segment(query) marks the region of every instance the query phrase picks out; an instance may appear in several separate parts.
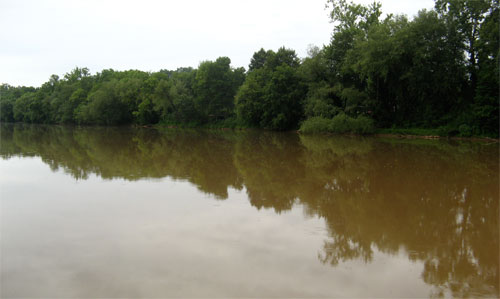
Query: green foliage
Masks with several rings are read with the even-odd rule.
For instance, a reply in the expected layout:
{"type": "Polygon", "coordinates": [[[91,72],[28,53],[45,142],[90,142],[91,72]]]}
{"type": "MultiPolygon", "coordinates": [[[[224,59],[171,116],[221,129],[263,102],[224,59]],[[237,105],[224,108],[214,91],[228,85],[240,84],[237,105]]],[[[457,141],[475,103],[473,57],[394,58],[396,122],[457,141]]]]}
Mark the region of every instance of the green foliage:
{"type": "Polygon", "coordinates": [[[458,129],[460,136],[466,137],[470,137],[472,134],[472,129],[469,125],[465,124],[461,124],[458,129]]]}
{"type": "Polygon", "coordinates": [[[136,122],[137,123],[142,125],[151,124],[157,123],[159,119],[158,114],[154,111],[154,107],[150,99],[148,98],[147,98],[140,102],[138,106],[138,110],[133,112],[133,115],[136,122]]]}
{"type": "Polygon", "coordinates": [[[89,95],[88,102],[80,107],[80,109],[77,113],[77,120],[81,123],[88,124],[111,125],[116,125],[128,123],[131,121],[132,117],[128,107],[127,98],[121,98],[118,87],[120,83],[115,79],[101,85],[100,88],[94,91],[89,95]]]}
{"type": "Polygon", "coordinates": [[[0,90],[0,121],[6,122],[62,123],[114,125],[121,124],[178,124],[193,126],[218,126],[227,122],[236,126],[257,127],[275,130],[296,129],[302,120],[307,119],[315,130],[327,126],[316,117],[338,121],[330,131],[365,132],[364,128],[373,127],[358,115],[364,115],[380,129],[387,128],[436,130],[442,135],[499,136],[499,50],[499,0],[436,0],[434,11],[421,10],[412,20],[403,15],[387,15],[383,20],[381,3],[363,5],[343,0],[327,0],[334,29],[330,43],[321,48],[309,45],[308,57],[299,60],[294,50],[281,47],[277,51],[260,49],[251,56],[248,72],[241,68],[232,68],[229,57],[220,57],[213,61],[203,61],[197,69],[185,68],[148,73],[136,70],[118,71],[108,69],[92,76],[87,68],[75,68],[61,78],[53,74],[40,88],[14,87],[3,84],[0,90]]]}
{"type": "Polygon", "coordinates": [[[468,53],[468,57],[466,64],[470,79],[470,83],[471,92],[475,93],[478,77],[478,72],[477,68],[479,47],[477,42],[483,27],[484,20],[488,15],[498,20],[498,8],[499,4],[498,0],[435,0],[435,7],[436,10],[451,29],[455,31],[453,36],[457,46],[468,53]],[[496,6],[497,13],[492,15],[496,6]]]}
{"type": "Polygon", "coordinates": [[[363,116],[359,116],[351,120],[351,131],[358,134],[370,134],[374,133],[375,129],[373,120],[369,117],[363,116]]]}
{"type": "Polygon", "coordinates": [[[45,102],[41,100],[37,93],[30,92],[32,93],[25,93],[14,102],[13,109],[13,116],[15,121],[30,123],[48,123],[48,108],[45,102]]]}
{"type": "Polygon", "coordinates": [[[248,74],[245,81],[238,91],[235,101],[236,115],[245,123],[252,126],[257,126],[260,124],[261,116],[264,111],[264,99],[267,91],[266,89],[266,85],[270,78],[270,74],[261,68],[254,70],[248,74]]]}
{"type": "Polygon", "coordinates": [[[325,133],[330,132],[330,128],[332,127],[332,119],[324,118],[325,117],[315,116],[317,117],[313,117],[306,119],[308,120],[303,121],[300,127],[300,132],[303,133],[325,133]]]}
{"type": "Polygon", "coordinates": [[[271,52],[265,51],[262,47],[260,50],[254,53],[251,59],[251,61],[249,65],[249,71],[252,71],[258,69],[263,68],[267,60],[269,55],[271,55],[271,52]]]}
{"type": "Polygon", "coordinates": [[[0,87],[0,122],[14,122],[14,111],[13,111],[16,100],[18,98],[25,93],[32,92],[34,91],[34,88],[18,87],[14,87],[7,84],[2,84],[0,87]]]}
{"type": "MultiPolygon", "coordinates": [[[[412,21],[403,16],[389,16],[380,21],[380,5],[376,3],[370,6],[359,5],[342,0],[331,0],[331,17],[335,27],[331,42],[321,53],[328,69],[324,73],[328,77],[321,86],[311,80],[305,112],[307,116],[325,116],[322,111],[335,111],[331,106],[338,107],[349,115],[368,114],[374,119],[378,127],[405,127],[450,128],[446,134],[459,134],[458,127],[465,122],[475,135],[487,132],[498,136],[498,0],[460,0],[454,1],[438,0],[434,11],[421,11],[412,21]],[[330,88],[331,93],[317,92],[330,88]]],[[[317,77],[308,71],[305,75],[312,78],[317,77]]]]}
{"type": "Polygon", "coordinates": [[[311,133],[337,133],[341,134],[343,133],[368,134],[372,134],[375,130],[373,120],[365,116],[359,116],[355,118],[350,117],[343,113],[341,113],[336,116],[330,119],[321,117],[313,117],[306,120],[302,123],[300,128],[300,132],[308,134],[311,133]]]}
{"type": "Polygon", "coordinates": [[[304,112],[306,117],[313,117],[318,116],[327,118],[331,118],[341,112],[342,110],[341,106],[335,103],[335,95],[336,89],[330,86],[325,82],[317,84],[310,84],[308,93],[304,103],[304,112]]]}
{"type": "Polygon", "coordinates": [[[14,120],[13,108],[14,104],[15,101],[11,99],[7,100],[4,100],[0,101],[0,122],[13,122],[14,120]]]}
{"type": "Polygon", "coordinates": [[[260,125],[265,128],[269,128],[279,130],[284,130],[296,127],[302,115],[302,101],[304,94],[304,90],[296,71],[293,67],[283,63],[272,72],[271,78],[266,87],[266,94],[264,98],[265,101],[262,115],[260,121],[260,125]]]}
{"type": "Polygon", "coordinates": [[[233,70],[230,66],[230,59],[227,57],[219,57],[215,62],[207,61],[201,63],[196,73],[194,87],[194,91],[196,95],[195,100],[195,105],[204,122],[223,119],[231,116],[234,108],[234,97],[239,86],[243,83],[244,77],[242,70],[233,70]]]}
{"type": "Polygon", "coordinates": [[[303,101],[306,90],[304,85],[298,72],[299,61],[294,51],[284,48],[280,48],[276,53],[271,50],[266,52],[261,51],[254,53],[255,58],[265,52],[265,59],[260,61],[259,67],[251,65],[251,69],[245,81],[239,90],[236,96],[236,113],[241,122],[249,126],[261,127],[276,130],[285,130],[295,128],[302,117],[303,113],[303,101]]]}
{"type": "Polygon", "coordinates": [[[478,55],[478,77],[477,86],[475,92],[474,102],[472,106],[473,120],[473,124],[481,134],[491,134],[495,137],[498,137],[499,117],[499,104],[500,94],[499,96],[500,60],[499,52],[500,46],[499,20],[500,10],[497,0],[495,6],[491,7],[483,22],[479,32],[479,40],[477,41],[478,55]]]}
{"type": "Polygon", "coordinates": [[[304,103],[304,113],[306,118],[317,116],[328,118],[331,118],[339,113],[342,109],[342,101],[340,97],[340,91],[339,86],[340,85],[329,79],[331,75],[327,66],[326,53],[325,49],[321,50],[318,47],[310,46],[308,52],[309,56],[303,60],[299,70],[299,74],[304,82],[307,84],[308,90],[304,103]]]}

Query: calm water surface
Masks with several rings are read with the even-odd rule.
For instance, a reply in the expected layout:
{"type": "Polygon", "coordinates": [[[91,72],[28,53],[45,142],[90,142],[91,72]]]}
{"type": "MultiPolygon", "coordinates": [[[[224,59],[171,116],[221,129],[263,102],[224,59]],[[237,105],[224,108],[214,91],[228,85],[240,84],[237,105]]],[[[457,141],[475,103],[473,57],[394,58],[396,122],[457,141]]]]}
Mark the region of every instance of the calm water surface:
{"type": "Polygon", "coordinates": [[[499,145],[494,143],[404,140],[350,137],[305,136],[289,133],[163,130],[151,129],[8,125],[1,126],[0,161],[1,203],[0,208],[0,294],[2,298],[29,297],[401,297],[498,297],[499,291],[499,145]]]}

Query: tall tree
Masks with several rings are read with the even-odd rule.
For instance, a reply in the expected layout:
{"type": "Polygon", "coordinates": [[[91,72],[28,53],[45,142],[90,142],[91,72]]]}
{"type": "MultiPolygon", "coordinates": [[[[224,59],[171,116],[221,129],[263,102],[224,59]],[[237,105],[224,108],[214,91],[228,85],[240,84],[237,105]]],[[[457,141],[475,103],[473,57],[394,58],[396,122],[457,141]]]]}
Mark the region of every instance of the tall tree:
{"type": "Polygon", "coordinates": [[[478,77],[473,107],[474,119],[474,123],[479,133],[493,133],[493,136],[498,136],[499,126],[499,104],[500,97],[499,92],[500,84],[499,80],[500,76],[499,66],[500,62],[499,50],[500,46],[499,20],[500,16],[499,1],[497,0],[490,9],[481,26],[479,33],[479,38],[476,44],[478,51],[477,53],[478,77]]]}
{"type": "Polygon", "coordinates": [[[472,97],[473,97],[477,83],[478,77],[477,73],[478,63],[478,47],[477,43],[479,36],[481,26],[487,14],[495,5],[498,6],[498,0],[436,0],[435,4],[435,8],[447,22],[451,31],[456,31],[458,34],[458,39],[461,45],[468,55],[467,61],[471,87],[472,97]]]}
{"type": "Polygon", "coordinates": [[[193,88],[195,92],[196,105],[197,109],[203,117],[203,121],[212,121],[226,118],[232,115],[234,107],[234,97],[239,86],[242,82],[241,78],[242,72],[233,70],[230,65],[231,61],[228,57],[218,57],[215,62],[209,61],[202,62],[197,70],[193,88]],[[236,75],[239,79],[234,79],[236,75]]]}
{"type": "Polygon", "coordinates": [[[261,50],[255,53],[254,57],[258,56],[263,53],[266,53],[265,60],[261,61],[261,66],[257,68],[254,67],[239,90],[236,96],[236,111],[238,118],[248,125],[278,130],[283,130],[295,128],[303,115],[303,101],[306,90],[298,71],[298,67],[300,63],[295,51],[282,47],[276,52],[270,50],[266,51],[261,50]]]}

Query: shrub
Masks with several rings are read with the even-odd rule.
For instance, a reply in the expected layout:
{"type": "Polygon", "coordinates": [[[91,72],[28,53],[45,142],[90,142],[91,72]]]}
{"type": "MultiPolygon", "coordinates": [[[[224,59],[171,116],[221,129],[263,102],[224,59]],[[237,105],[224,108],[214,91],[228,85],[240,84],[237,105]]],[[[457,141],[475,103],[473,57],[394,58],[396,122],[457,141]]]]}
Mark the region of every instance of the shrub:
{"type": "Polygon", "coordinates": [[[329,132],[333,120],[321,117],[313,117],[308,119],[303,122],[300,128],[300,131],[304,133],[322,133],[329,132]]]}
{"type": "Polygon", "coordinates": [[[299,130],[304,133],[323,133],[327,132],[340,134],[343,133],[369,134],[374,133],[375,129],[372,119],[364,116],[359,116],[355,118],[350,117],[343,113],[337,115],[331,119],[320,117],[313,117],[308,119],[303,122],[299,130]]]}
{"type": "Polygon", "coordinates": [[[364,116],[359,116],[356,118],[350,118],[351,120],[351,131],[358,134],[370,134],[374,133],[375,129],[373,120],[371,118],[364,116]]]}
{"type": "Polygon", "coordinates": [[[464,137],[468,137],[472,136],[472,129],[469,125],[465,124],[461,124],[458,129],[459,133],[460,136],[464,137]]]}
{"type": "Polygon", "coordinates": [[[351,119],[350,117],[343,113],[341,113],[332,118],[331,127],[330,125],[329,131],[333,133],[345,133],[350,131],[351,119]]]}

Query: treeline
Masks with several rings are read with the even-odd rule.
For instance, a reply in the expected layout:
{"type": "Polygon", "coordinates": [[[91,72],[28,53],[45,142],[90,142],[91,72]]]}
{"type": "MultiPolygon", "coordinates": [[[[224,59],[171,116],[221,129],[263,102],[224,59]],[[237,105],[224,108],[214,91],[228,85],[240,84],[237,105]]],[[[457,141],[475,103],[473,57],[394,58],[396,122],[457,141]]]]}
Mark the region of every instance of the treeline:
{"type": "Polygon", "coordinates": [[[52,123],[114,125],[127,124],[175,124],[185,126],[257,127],[275,130],[287,130],[301,127],[302,131],[319,132],[324,131],[370,133],[376,128],[432,128],[444,135],[478,135],[499,137],[499,0],[436,0],[434,10],[422,10],[411,20],[403,15],[389,15],[383,18],[380,3],[367,6],[349,3],[344,0],[327,0],[331,11],[330,16],[335,25],[330,43],[320,48],[311,46],[307,58],[299,59],[294,50],[283,47],[276,51],[260,49],[252,57],[248,69],[231,67],[231,60],[226,57],[200,63],[197,69],[185,68],[155,72],[105,70],[92,76],[87,68],[76,68],[62,78],[54,75],[39,88],[15,87],[3,84],[0,89],[0,119],[4,122],[52,123]]]}

